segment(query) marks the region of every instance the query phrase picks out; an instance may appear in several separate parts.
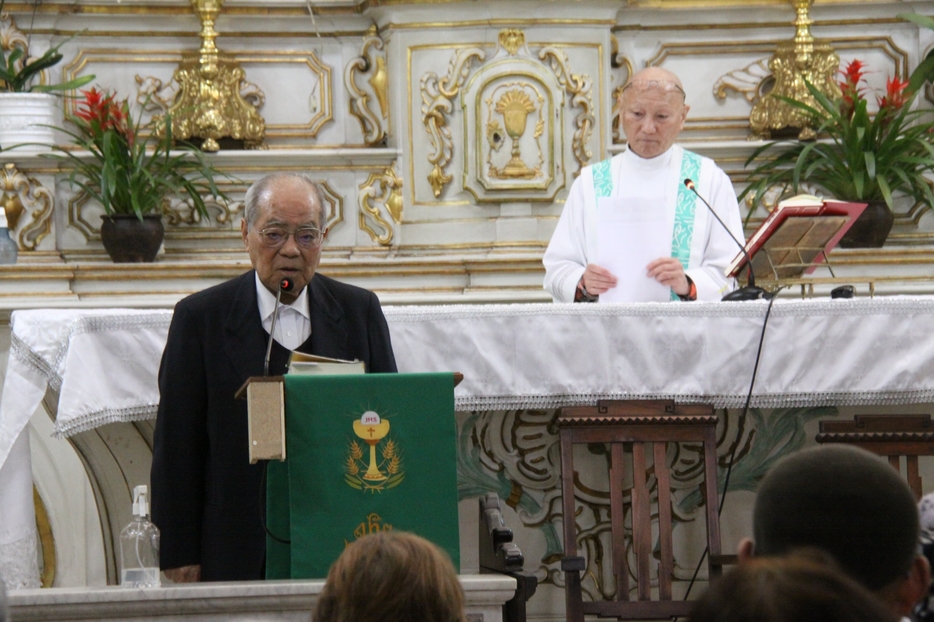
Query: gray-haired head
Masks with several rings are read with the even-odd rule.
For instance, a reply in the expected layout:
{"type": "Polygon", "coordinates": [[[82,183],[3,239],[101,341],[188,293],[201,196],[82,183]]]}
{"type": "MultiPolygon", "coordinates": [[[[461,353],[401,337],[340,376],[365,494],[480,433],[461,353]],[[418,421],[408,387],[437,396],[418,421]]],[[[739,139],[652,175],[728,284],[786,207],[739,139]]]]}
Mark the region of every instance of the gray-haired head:
{"type": "Polygon", "coordinates": [[[253,183],[246,192],[244,200],[244,217],[250,227],[253,227],[259,218],[262,211],[266,206],[266,202],[269,194],[277,183],[284,180],[291,179],[299,180],[308,186],[310,195],[318,210],[318,227],[323,231],[326,225],[324,209],[325,202],[324,194],[319,184],[304,173],[288,172],[277,172],[265,176],[253,183]]]}

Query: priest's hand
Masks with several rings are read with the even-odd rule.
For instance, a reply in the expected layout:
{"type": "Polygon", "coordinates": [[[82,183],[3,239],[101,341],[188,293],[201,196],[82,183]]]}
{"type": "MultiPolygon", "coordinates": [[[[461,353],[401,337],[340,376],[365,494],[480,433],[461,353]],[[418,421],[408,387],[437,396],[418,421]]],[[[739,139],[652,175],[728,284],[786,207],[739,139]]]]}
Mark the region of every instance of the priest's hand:
{"type": "Polygon", "coordinates": [[[671,257],[665,257],[652,261],[647,267],[648,278],[653,278],[663,285],[671,288],[678,296],[687,296],[690,291],[690,286],[680,261],[671,257]]]}
{"type": "Polygon", "coordinates": [[[617,278],[611,272],[606,269],[594,264],[588,264],[582,277],[581,281],[588,294],[592,296],[596,296],[603,293],[617,285],[617,278]]]}
{"type": "Polygon", "coordinates": [[[175,583],[179,583],[200,582],[201,576],[201,565],[190,565],[177,568],[164,570],[164,573],[166,577],[175,583]]]}

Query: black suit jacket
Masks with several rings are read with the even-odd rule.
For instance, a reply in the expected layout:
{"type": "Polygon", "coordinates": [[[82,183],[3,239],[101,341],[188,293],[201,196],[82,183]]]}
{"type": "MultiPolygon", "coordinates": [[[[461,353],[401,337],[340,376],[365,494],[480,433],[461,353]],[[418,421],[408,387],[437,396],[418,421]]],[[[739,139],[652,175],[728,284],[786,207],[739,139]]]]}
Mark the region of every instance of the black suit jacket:
{"type": "MultiPolygon", "coordinates": [[[[262,375],[268,334],[263,328],[258,309],[254,271],[183,299],[176,306],[160,368],[159,379],[161,396],[155,430],[151,476],[153,521],[161,531],[160,561],[163,569],[200,564],[204,581],[263,579],[265,536],[262,524],[265,502],[261,497],[264,467],[248,463],[247,402],[233,399],[235,393],[248,377],[262,375]]],[[[308,285],[312,335],[298,350],[323,356],[364,361],[368,372],[396,372],[388,327],[374,293],[316,274],[308,285]]],[[[289,351],[274,342],[269,374],[278,375],[285,371],[289,351]]]]}

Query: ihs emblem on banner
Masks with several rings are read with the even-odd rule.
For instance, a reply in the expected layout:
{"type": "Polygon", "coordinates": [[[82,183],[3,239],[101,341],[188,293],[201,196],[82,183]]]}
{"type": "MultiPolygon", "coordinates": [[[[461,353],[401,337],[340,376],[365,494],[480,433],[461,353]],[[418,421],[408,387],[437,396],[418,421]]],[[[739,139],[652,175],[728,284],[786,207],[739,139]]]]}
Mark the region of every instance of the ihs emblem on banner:
{"type": "Polygon", "coordinates": [[[345,481],[352,487],[362,491],[378,492],[395,487],[403,481],[404,474],[401,455],[395,439],[386,439],[390,429],[390,420],[381,418],[375,411],[365,411],[359,420],[353,422],[353,429],[356,436],[369,446],[368,459],[365,459],[365,451],[356,439],[352,440],[348,448],[347,457],[345,464],[345,481]]]}

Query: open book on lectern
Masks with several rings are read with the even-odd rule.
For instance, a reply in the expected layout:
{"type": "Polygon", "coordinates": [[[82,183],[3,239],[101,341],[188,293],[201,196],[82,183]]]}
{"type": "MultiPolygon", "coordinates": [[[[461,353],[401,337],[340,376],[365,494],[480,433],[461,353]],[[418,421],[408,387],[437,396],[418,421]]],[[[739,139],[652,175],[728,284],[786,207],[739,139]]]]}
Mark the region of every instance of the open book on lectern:
{"type": "Polygon", "coordinates": [[[810,195],[798,195],[779,203],[745,245],[746,254],[740,251],[724,272],[728,276],[737,276],[745,267],[747,254],[751,258],[754,275],[764,278],[795,278],[813,272],[846,233],[865,208],[866,204],[823,199],[810,195]]]}

